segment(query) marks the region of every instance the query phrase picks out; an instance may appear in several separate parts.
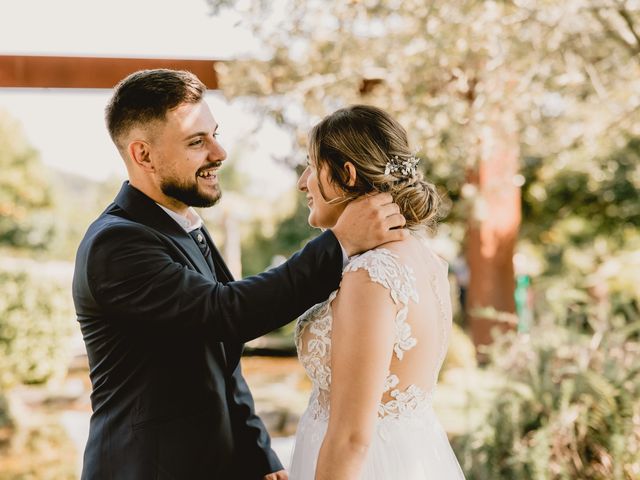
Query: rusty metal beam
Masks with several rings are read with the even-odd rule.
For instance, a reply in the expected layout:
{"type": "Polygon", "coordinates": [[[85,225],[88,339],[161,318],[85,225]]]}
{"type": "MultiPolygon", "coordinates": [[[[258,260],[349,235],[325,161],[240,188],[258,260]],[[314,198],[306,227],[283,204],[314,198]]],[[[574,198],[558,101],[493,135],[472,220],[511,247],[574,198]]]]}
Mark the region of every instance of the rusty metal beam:
{"type": "Polygon", "coordinates": [[[218,80],[214,65],[217,61],[211,60],[141,58],[74,57],[58,56],[40,56],[0,55],[0,87],[53,88],[113,88],[118,81],[135,71],[143,69],[166,68],[188,70],[198,76],[208,89],[218,89],[218,80]]]}

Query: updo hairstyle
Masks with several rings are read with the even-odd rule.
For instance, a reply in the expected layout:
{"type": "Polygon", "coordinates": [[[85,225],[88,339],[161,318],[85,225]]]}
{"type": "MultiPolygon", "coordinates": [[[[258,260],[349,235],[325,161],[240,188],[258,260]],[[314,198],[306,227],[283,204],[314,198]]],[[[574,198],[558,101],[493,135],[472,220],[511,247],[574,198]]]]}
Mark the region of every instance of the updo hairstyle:
{"type": "MultiPolygon", "coordinates": [[[[423,175],[419,168],[413,169],[415,173],[404,175],[400,171],[385,173],[389,161],[396,156],[400,161],[414,157],[409,148],[406,132],[402,126],[381,109],[365,105],[354,105],[339,110],[326,117],[312,129],[309,135],[309,156],[319,170],[327,168],[331,182],[345,192],[347,197],[354,198],[373,192],[389,192],[406,220],[406,226],[413,229],[423,226],[431,230],[435,228],[441,201],[434,185],[424,180],[423,175]],[[348,171],[344,169],[345,162],[352,162],[357,172],[355,185],[348,186],[349,178],[348,171]]],[[[326,198],[320,185],[321,193],[326,198]]]]}

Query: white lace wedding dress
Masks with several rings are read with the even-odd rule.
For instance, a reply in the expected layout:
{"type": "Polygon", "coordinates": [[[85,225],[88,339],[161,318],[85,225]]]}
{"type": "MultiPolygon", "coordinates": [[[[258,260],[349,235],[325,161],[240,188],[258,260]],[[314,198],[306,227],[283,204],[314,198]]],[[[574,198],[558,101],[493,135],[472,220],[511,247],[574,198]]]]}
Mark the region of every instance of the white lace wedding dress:
{"type": "MultiPolygon", "coordinates": [[[[361,480],[458,480],[464,477],[447,437],[432,407],[438,374],[446,353],[451,327],[451,308],[446,263],[431,250],[423,233],[413,233],[420,242],[421,255],[410,263],[421,262],[419,282],[412,267],[401,261],[399,256],[384,248],[375,249],[352,258],[345,268],[344,273],[362,269],[367,271],[371,280],[385,287],[398,308],[397,316],[388,320],[395,323],[394,352],[379,405],[376,427],[362,471],[361,480]],[[418,309],[409,315],[410,308],[418,309]]],[[[297,323],[295,337],[299,358],[312,382],[313,388],[309,404],[298,425],[290,473],[290,480],[313,480],[319,451],[328,425],[331,381],[331,335],[333,318],[331,304],[337,294],[335,290],[326,301],[316,305],[301,316],[297,323]]]]}

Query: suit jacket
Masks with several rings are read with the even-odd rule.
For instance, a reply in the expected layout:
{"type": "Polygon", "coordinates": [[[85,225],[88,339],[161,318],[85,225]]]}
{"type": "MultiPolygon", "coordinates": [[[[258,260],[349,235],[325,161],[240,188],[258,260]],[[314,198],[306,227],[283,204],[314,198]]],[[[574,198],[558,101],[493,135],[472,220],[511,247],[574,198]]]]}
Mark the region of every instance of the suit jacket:
{"type": "Polygon", "coordinates": [[[282,467],[270,446],[269,437],[261,420],[255,415],[252,397],[242,375],[239,364],[243,343],[290,322],[314,304],[324,300],[340,281],[343,251],[330,231],[320,235],[283,265],[256,276],[235,282],[211,241],[215,269],[213,273],[193,239],[152,200],[126,182],[113,202],[89,228],[78,249],[73,282],[73,297],[88,356],[92,386],[92,415],[84,459],[82,479],[258,479],[282,467]]]}

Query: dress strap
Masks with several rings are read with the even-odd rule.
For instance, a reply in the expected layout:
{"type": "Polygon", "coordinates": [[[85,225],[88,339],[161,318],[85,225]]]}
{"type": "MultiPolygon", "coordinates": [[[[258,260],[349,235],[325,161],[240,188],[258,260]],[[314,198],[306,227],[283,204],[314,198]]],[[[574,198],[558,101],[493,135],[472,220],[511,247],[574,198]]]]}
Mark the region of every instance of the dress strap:
{"type": "Polygon", "coordinates": [[[398,359],[402,360],[405,352],[411,349],[417,344],[417,339],[413,337],[410,325],[406,321],[409,308],[409,301],[413,300],[416,304],[419,301],[415,276],[411,268],[399,262],[397,255],[386,249],[381,248],[368,251],[352,259],[345,268],[343,273],[352,272],[362,269],[366,271],[372,281],[381,285],[389,290],[391,297],[395,304],[400,306],[395,318],[395,330],[394,353],[398,359]]]}
{"type": "Polygon", "coordinates": [[[408,266],[401,263],[398,256],[387,249],[382,248],[378,248],[353,257],[346,266],[343,273],[354,272],[360,269],[366,270],[372,281],[379,284],[388,289],[394,302],[407,305],[411,299],[417,304],[419,300],[416,285],[416,280],[412,269],[408,266]]]}

